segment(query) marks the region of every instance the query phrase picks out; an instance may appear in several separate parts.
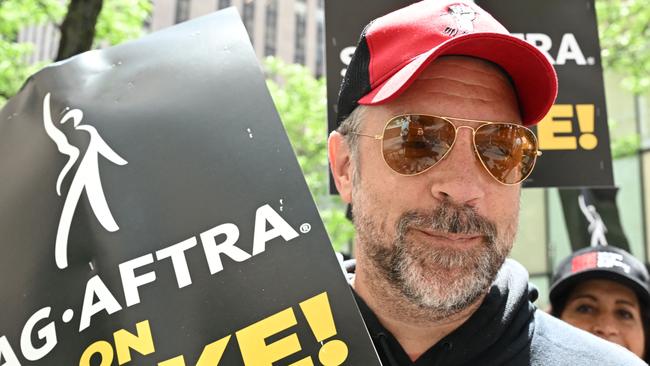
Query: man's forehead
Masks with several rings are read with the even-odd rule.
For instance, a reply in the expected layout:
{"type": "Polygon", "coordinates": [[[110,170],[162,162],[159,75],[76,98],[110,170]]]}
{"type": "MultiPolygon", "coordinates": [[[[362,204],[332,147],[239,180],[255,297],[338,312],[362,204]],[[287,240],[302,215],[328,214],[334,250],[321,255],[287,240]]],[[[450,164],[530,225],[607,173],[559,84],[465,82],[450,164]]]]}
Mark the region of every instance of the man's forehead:
{"type": "Polygon", "coordinates": [[[440,74],[457,75],[466,72],[481,73],[491,77],[495,77],[500,80],[510,83],[510,78],[501,67],[487,60],[468,56],[441,56],[436,59],[427,67],[420,74],[417,79],[426,78],[431,75],[440,74]]]}
{"type": "Polygon", "coordinates": [[[367,107],[371,115],[382,116],[410,113],[418,113],[429,114],[436,113],[454,117],[493,120],[498,117],[506,122],[517,122],[521,120],[515,91],[507,75],[497,66],[487,61],[469,57],[455,56],[449,56],[438,59],[428,66],[408,88],[405,92],[392,101],[381,105],[367,107]],[[476,110],[476,115],[471,114],[472,110],[476,110]]]}

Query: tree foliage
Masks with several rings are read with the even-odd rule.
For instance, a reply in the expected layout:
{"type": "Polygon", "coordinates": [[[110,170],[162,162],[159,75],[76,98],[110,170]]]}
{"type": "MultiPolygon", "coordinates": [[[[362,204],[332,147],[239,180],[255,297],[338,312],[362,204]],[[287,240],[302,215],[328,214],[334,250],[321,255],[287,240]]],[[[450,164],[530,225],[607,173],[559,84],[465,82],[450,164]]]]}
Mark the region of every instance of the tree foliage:
{"type": "Polygon", "coordinates": [[[321,214],[333,245],[337,251],[348,252],[352,241],[354,230],[351,223],[345,218],[346,207],[338,196],[330,195],[328,184],[327,133],[326,108],[327,108],[325,78],[316,79],[311,75],[308,69],[300,65],[286,64],[275,58],[266,58],[265,65],[267,76],[267,84],[291,142],[306,179],[308,185],[321,214]]]}
{"type": "Polygon", "coordinates": [[[145,31],[144,26],[144,22],[149,16],[152,10],[152,6],[150,0],[104,0],[104,4],[96,26],[95,43],[97,45],[104,43],[111,45],[119,44],[127,40],[140,38],[145,31]]]}
{"type": "Polygon", "coordinates": [[[17,42],[19,33],[26,25],[36,25],[60,19],[65,12],[59,0],[1,0],[0,5],[0,107],[9,98],[15,94],[27,77],[40,68],[43,65],[30,65],[26,59],[33,51],[33,44],[17,42]]]}
{"type": "Polygon", "coordinates": [[[637,94],[642,94],[650,91],[650,6],[647,0],[596,0],[596,7],[598,19],[603,65],[625,76],[624,82],[631,91],[637,94]]]}
{"type": "MultiPolygon", "coordinates": [[[[0,0],[0,108],[6,100],[15,94],[27,78],[50,60],[35,64],[30,64],[28,58],[33,53],[34,44],[18,42],[19,32],[27,26],[36,26],[50,23],[60,26],[67,12],[69,1],[63,2],[59,0],[0,0]]],[[[93,46],[117,44],[129,39],[137,38],[144,32],[143,23],[151,11],[151,4],[149,0],[105,0],[96,25],[93,46]]]]}

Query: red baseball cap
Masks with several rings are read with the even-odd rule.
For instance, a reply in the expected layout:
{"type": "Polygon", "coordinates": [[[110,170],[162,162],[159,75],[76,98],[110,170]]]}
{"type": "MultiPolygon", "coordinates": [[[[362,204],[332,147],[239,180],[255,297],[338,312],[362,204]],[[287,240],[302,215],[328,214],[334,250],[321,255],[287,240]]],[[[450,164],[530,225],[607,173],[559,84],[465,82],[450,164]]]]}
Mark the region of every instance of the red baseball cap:
{"type": "Polygon", "coordinates": [[[524,125],[534,125],[546,115],[557,95],[557,77],[553,67],[545,56],[531,44],[513,36],[488,13],[472,2],[454,1],[424,0],[375,19],[363,31],[358,45],[349,65],[340,89],[336,119],[339,124],[359,105],[376,105],[388,102],[400,95],[434,59],[444,55],[460,55],[474,57],[490,61],[498,65],[510,76],[517,94],[524,125]]]}

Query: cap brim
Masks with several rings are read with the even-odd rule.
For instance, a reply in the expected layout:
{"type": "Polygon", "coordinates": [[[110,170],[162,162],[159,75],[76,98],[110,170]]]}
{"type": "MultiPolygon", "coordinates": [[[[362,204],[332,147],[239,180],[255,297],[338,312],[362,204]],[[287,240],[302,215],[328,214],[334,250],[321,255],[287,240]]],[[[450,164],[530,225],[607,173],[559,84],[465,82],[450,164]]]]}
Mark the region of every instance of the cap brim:
{"type": "Polygon", "coordinates": [[[650,305],[650,294],[647,288],[637,281],[618,272],[605,269],[598,269],[596,270],[589,270],[572,274],[556,282],[549,290],[549,298],[552,305],[557,303],[557,301],[568,295],[567,291],[571,289],[580,282],[596,279],[604,279],[613,281],[624,285],[630,288],[638,295],[640,300],[647,306],[650,305]]]}
{"type": "Polygon", "coordinates": [[[512,80],[518,96],[522,117],[523,125],[534,125],[544,117],[554,102],[557,95],[557,77],[553,67],[543,54],[532,45],[513,36],[497,33],[473,33],[453,38],[426,52],[417,56],[380,84],[372,89],[371,92],[359,99],[358,103],[364,105],[374,105],[388,102],[400,95],[434,59],[444,55],[459,55],[475,57],[493,62],[503,68],[512,80]]]}

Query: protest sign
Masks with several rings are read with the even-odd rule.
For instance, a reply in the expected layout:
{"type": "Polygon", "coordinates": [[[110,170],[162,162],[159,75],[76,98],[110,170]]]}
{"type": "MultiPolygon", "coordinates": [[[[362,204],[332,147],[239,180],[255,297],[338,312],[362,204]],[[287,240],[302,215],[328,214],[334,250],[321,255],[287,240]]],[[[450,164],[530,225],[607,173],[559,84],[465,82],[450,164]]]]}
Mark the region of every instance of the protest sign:
{"type": "Polygon", "coordinates": [[[52,65],[35,74],[0,112],[0,364],[4,366],[31,365],[156,365],[160,366],[273,365],[380,365],[268,92],[245,29],[233,7],[147,36],[139,40],[103,50],[92,51],[52,65]]]}
{"type": "Polygon", "coordinates": [[[613,186],[613,174],[604,90],[604,86],[594,0],[568,1],[557,0],[543,1],[489,0],[477,0],[476,3],[485,9],[506,26],[512,34],[533,44],[552,62],[558,75],[559,85],[558,98],[546,117],[538,124],[536,132],[543,155],[538,161],[535,170],[526,183],[530,186],[540,187],[613,186]]]}
{"type": "MultiPolygon", "coordinates": [[[[613,178],[600,52],[593,0],[575,1],[555,1],[479,0],[474,1],[489,12],[516,36],[525,40],[539,48],[550,60],[558,73],[559,85],[558,99],[547,115],[535,128],[542,154],[531,176],[523,183],[527,187],[613,186],[613,178]]],[[[328,120],[328,131],[336,129],[336,101],[341,81],[364,26],[374,18],[415,2],[411,0],[360,0],[352,2],[332,0],[325,3],[326,26],[328,120]]],[[[335,193],[334,185],[330,184],[331,191],[335,193]]]]}

